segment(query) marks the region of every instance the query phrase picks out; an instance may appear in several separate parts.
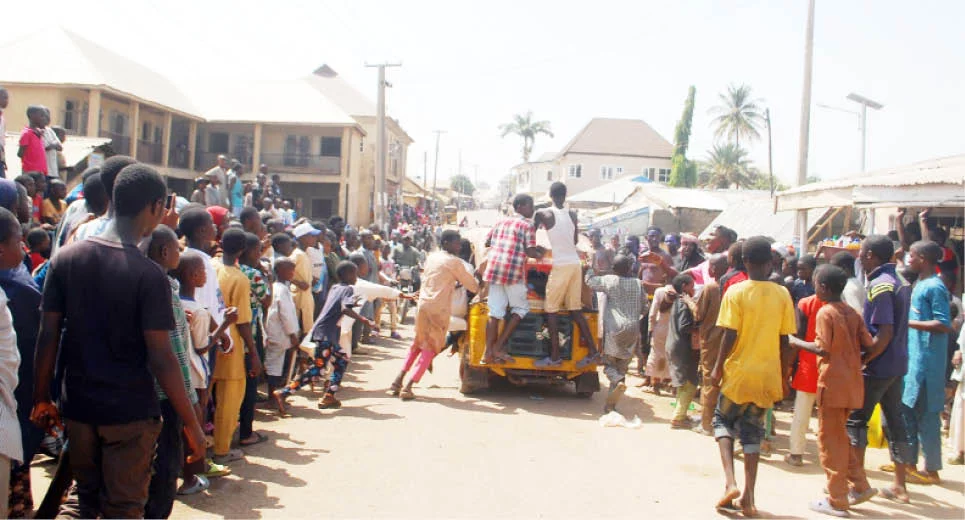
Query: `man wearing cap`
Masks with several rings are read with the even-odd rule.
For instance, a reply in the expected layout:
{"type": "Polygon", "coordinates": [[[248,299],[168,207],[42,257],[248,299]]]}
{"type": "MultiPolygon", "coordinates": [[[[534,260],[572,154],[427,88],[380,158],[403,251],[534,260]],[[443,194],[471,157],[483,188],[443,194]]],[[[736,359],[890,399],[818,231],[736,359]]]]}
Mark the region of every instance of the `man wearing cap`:
{"type": "Polygon", "coordinates": [[[312,289],[314,283],[311,259],[307,252],[308,248],[317,246],[317,238],[321,231],[315,228],[308,222],[297,225],[292,232],[299,247],[293,251],[290,258],[295,264],[295,271],[292,283],[293,288],[292,293],[297,313],[302,329],[302,334],[308,334],[311,330],[314,319],[314,300],[312,289]]]}
{"type": "Polygon", "coordinates": [[[679,272],[684,272],[696,267],[705,261],[705,259],[700,250],[697,237],[690,234],[681,234],[681,244],[680,255],[673,267],[679,272]]]}
{"type": "MultiPolygon", "coordinates": [[[[217,186],[221,194],[219,200],[224,202],[220,204],[216,204],[227,208],[228,193],[227,192],[227,173],[228,165],[227,158],[224,154],[217,157],[217,164],[206,172],[205,176],[210,180],[212,175],[217,176],[218,182],[217,186]]],[[[208,206],[212,205],[209,198],[208,206]]],[[[213,180],[211,185],[214,185],[213,180]]]]}

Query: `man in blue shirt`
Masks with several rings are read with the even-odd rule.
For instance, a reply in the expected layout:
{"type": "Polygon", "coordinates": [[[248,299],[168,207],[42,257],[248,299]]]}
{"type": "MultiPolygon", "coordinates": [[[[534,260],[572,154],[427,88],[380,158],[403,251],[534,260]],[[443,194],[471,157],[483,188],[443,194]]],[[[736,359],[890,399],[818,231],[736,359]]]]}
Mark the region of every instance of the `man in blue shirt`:
{"type": "Polygon", "coordinates": [[[928,483],[936,484],[941,483],[937,472],[942,468],[941,451],[941,421],[940,414],[944,406],[944,390],[948,335],[952,331],[950,323],[949,295],[944,283],[936,274],[937,265],[942,259],[943,251],[939,245],[930,241],[918,241],[910,247],[909,268],[919,276],[912,293],[909,321],[908,347],[909,361],[908,370],[904,378],[904,390],[902,398],[903,412],[913,457],[907,472],[928,483]],[[918,458],[919,442],[925,459],[925,470],[920,472],[914,468],[918,458]]]}
{"type": "Polygon", "coordinates": [[[864,403],[862,408],[852,411],[847,423],[851,444],[858,461],[863,465],[867,443],[867,425],[876,405],[880,404],[882,412],[887,422],[890,454],[895,467],[894,485],[890,488],[881,490],[883,496],[904,503],[909,502],[905,484],[905,465],[914,463],[908,441],[901,406],[903,380],[908,364],[908,311],[911,288],[897,273],[895,264],[890,262],[894,252],[894,244],[884,235],[867,236],[861,246],[859,256],[864,272],[868,273],[868,297],[865,303],[863,317],[869,332],[874,335],[874,345],[863,353],[864,371],[864,403]]]}

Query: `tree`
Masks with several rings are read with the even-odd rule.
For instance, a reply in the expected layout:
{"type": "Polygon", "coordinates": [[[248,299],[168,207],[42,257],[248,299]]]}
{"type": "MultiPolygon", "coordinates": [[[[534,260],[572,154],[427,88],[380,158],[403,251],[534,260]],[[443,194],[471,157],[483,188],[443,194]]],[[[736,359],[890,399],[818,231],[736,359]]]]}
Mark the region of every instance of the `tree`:
{"type": "Polygon", "coordinates": [[[710,113],[716,116],[713,121],[715,128],[715,138],[725,137],[732,140],[738,148],[742,137],[749,141],[755,140],[760,138],[759,130],[764,120],[760,100],[752,99],[751,88],[743,84],[739,86],[730,85],[725,93],[719,94],[721,104],[710,109],[710,113]]]}
{"type": "Polygon", "coordinates": [[[457,192],[468,195],[472,195],[475,190],[475,188],[468,176],[460,174],[452,177],[450,181],[450,188],[457,192]]]}
{"type": "Polygon", "coordinates": [[[750,188],[756,171],[752,169],[750,162],[747,158],[747,152],[733,143],[722,144],[716,144],[709,153],[705,162],[701,166],[700,185],[714,189],[741,188],[750,188]]]}
{"type": "Polygon", "coordinates": [[[672,186],[690,188],[697,184],[697,166],[687,160],[687,149],[690,145],[690,128],[694,118],[694,98],[697,92],[692,84],[687,93],[687,99],[684,103],[684,111],[674,130],[674,137],[673,154],[670,159],[671,163],[670,170],[670,180],[666,183],[672,186]]]}
{"type": "Polygon", "coordinates": [[[695,95],[695,86],[690,86],[682,115],[675,128],[675,142],[672,157],[672,166],[668,185],[678,187],[693,187],[697,181],[696,165],[687,159],[686,155],[689,145],[689,139],[691,132],[695,95]]]}
{"type": "Polygon", "coordinates": [[[523,138],[522,158],[524,163],[529,161],[536,135],[543,134],[550,137],[554,137],[548,121],[532,121],[532,111],[528,111],[525,115],[515,114],[513,122],[500,125],[501,137],[505,138],[508,135],[513,134],[523,138]]]}

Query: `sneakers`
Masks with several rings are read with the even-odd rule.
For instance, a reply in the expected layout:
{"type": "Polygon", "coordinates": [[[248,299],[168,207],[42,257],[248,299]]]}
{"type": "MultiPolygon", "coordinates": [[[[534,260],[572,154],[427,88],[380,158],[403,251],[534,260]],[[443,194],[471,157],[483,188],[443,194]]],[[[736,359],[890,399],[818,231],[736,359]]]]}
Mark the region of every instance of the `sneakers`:
{"type": "Polygon", "coordinates": [[[341,407],[341,402],[337,399],[333,393],[327,392],[317,405],[319,409],[337,409],[341,407]]]}
{"type": "Polygon", "coordinates": [[[612,388],[607,397],[604,410],[606,414],[614,410],[617,403],[626,391],[626,385],[624,382],[620,382],[613,388],[612,388]]]}

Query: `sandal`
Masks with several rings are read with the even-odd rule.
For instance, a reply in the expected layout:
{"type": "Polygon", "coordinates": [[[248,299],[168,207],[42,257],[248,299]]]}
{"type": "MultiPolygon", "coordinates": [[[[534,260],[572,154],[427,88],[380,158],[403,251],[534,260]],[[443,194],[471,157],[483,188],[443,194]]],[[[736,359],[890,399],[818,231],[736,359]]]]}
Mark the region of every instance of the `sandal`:
{"type": "Polygon", "coordinates": [[[512,364],[516,363],[516,359],[512,357],[507,354],[498,355],[494,356],[495,360],[496,360],[496,364],[501,364],[505,365],[512,364]]]}
{"type": "Polygon", "coordinates": [[[230,475],[233,471],[228,466],[215,463],[212,459],[207,459],[206,471],[200,474],[199,475],[209,479],[222,477],[230,475]]]}
{"type": "Polygon", "coordinates": [[[890,488],[884,488],[879,491],[880,496],[887,499],[897,503],[906,504],[910,504],[910,499],[906,494],[900,495],[890,488]]]}
{"type": "Polygon", "coordinates": [[[188,486],[186,484],[181,486],[177,491],[177,495],[190,495],[199,493],[206,490],[210,487],[210,481],[205,476],[198,474],[200,475],[195,475],[195,481],[192,485],[188,486]]]}
{"type": "Polygon", "coordinates": [[[878,494],[878,490],[874,488],[870,488],[863,493],[857,493],[853,490],[849,492],[848,496],[849,506],[855,506],[866,502],[878,494]]]}
{"type": "Polygon", "coordinates": [[[256,437],[256,439],[252,441],[248,440],[240,440],[239,445],[243,447],[248,447],[267,441],[268,437],[258,432],[252,432],[256,437]]]}
{"type": "Polygon", "coordinates": [[[404,401],[407,401],[414,400],[416,396],[415,395],[410,389],[403,389],[399,394],[400,399],[404,401]]]}

